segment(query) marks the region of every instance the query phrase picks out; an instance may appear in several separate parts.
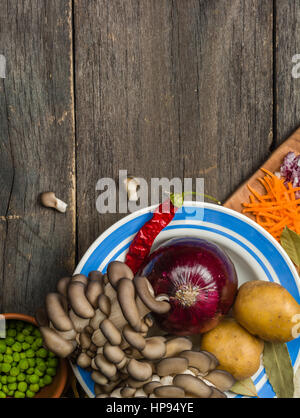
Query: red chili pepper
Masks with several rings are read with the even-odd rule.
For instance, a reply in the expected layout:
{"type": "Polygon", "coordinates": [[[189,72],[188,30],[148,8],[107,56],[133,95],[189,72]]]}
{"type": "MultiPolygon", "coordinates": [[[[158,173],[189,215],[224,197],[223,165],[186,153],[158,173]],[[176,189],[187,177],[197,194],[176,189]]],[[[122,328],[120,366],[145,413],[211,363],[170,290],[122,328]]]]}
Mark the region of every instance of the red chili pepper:
{"type": "MultiPolygon", "coordinates": [[[[185,194],[193,195],[198,193],[191,192],[178,194],[171,194],[170,198],[158,206],[154,213],[152,218],[147,222],[143,226],[135,236],[130,246],[126,257],[125,262],[132,270],[135,275],[142,265],[147,256],[150,254],[151,248],[154,241],[157,236],[171,221],[174,217],[176,212],[183,204],[185,194]]],[[[204,194],[201,195],[212,200],[219,204],[222,204],[218,200],[211,196],[204,194]]]]}
{"type": "Polygon", "coordinates": [[[165,228],[171,221],[174,217],[177,210],[180,206],[174,206],[173,201],[168,199],[166,202],[161,203],[155,211],[152,218],[147,222],[143,226],[136,235],[131,244],[127,253],[125,262],[132,270],[135,275],[142,265],[144,261],[149,254],[151,250],[152,245],[155,239],[161,230],[165,228]]]}

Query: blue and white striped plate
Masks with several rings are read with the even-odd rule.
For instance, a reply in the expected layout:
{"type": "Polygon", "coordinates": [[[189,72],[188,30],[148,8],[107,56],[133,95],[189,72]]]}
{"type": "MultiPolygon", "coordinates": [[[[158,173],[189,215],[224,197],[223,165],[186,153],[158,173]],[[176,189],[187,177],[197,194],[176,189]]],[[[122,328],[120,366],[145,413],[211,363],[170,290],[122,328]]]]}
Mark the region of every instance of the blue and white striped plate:
{"type": "MultiPolygon", "coordinates": [[[[285,252],[275,239],[254,221],[235,211],[217,205],[199,202],[185,202],[184,208],[177,212],[172,222],[160,233],[155,242],[153,248],[158,247],[163,241],[180,236],[195,236],[211,240],[223,248],[234,262],[238,275],[239,285],[248,280],[266,280],[279,283],[286,288],[295,299],[300,303],[300,286],[297,272],[293,264],[285,252]]],[[[114,260],[124,261],[126,252],[133,238],[145,222],[149,220],[155,207],[148,207],[127,216],[112,226],[97,239],[88,250],[75,270],[75,274],[80,273],[86,275],[93,270],[105,272],[108,263],[114,260]]],[[[271,398],[275,396],[266,376],[262,366],[253,377],[259,397],[266,398],[271,398]]],[[[88,396],[94,397],[94,385],[89,373],[76,366],[72,366],[75,374],[88,396]]],[[[296,370],[300,362],[300,338],[287,343],[292,363],[296,370]]]]}

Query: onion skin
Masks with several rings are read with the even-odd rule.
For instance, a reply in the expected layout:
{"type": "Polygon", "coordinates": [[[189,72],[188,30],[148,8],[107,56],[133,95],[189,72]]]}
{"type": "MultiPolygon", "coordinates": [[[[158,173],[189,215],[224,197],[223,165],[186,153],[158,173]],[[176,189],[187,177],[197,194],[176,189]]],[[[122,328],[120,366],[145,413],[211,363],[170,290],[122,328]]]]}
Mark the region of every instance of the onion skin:
{"type": "Polygon", "coordinates": [[[139,274],[148,278],[154,290],[155,296],[166,294],[170,297],[171,310],[165,315],[154,315],[158,325],[167,332],[182,336],[207,332],[218,324],[220,320],[230,309],[233,304],[237,291],[238,282],[235,267],[226,253],[217,245],[203,239],[188,237],[169,240],[151,254],[139,274]]]}

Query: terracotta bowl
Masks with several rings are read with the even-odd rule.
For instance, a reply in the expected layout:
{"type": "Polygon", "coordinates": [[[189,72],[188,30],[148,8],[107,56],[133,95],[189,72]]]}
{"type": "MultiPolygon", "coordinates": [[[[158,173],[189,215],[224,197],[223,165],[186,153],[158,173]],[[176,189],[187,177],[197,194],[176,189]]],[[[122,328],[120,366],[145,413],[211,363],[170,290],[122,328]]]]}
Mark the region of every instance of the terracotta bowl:
{"type": "MultiPolygon", "coordinates": [[[[39,391],[35,396],[35,398],[58,398],[61,396],[66,385],[68,374],[67,362],[63,359],[60,359],[60,363],[57,369],[57,373],[53,380],[51,384],[46,386],[39,391]]],[[[2,314],[7,320],[11,319],[15,320],[19,320],[30,323],[37,326],[36,320],[32,317],[27,315],[15,313],[9,313],[5,314],[2,314]]]]}

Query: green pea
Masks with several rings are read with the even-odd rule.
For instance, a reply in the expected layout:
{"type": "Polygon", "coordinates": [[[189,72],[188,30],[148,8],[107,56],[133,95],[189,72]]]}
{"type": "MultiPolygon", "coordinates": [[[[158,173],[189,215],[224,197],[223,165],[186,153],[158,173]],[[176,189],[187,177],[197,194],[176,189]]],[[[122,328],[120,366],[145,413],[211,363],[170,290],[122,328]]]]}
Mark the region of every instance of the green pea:
{"type": "Polygon", "coordinates": [[[9,347],[13,345],[14,343],[14,338],[10,337],[8,337],[4,339],[6,346],[10,346],[9,347]]]}
{"type": "Polygon", "coordinates": [[[6,350],[6,354],[8,355],[12,355],[13,353],[13,351],[11,347],[7,346],[6,350]]]}
{"type": "Polygon", "coordinates": [[[41,371],[41,372],[45,372],[45,371],[47,367],[47,365],[51,366],[51,363],[50,365],[48,360],[47,364],[42,360],[41,362],[37,363],[37,369],[41,371]]]}
{"type": "Polygon", "coordinates": [[[56,375],[56,369],[51,367],[46,369],[46,374],[53,377],[56,375]]]}
{"type": "Polygon", "coordinates": [[[3,363],[1,367],[1,369],[3,373],[7,373],[10,372],[11,368],[11,364],[7,363],[3,363]]]}
{"type": "Polygon", "coordinates": [[[2,387],[2,391],[7,394],[8,394],[9,390],[7,385],[3,385],[2,387]]]}
{"type": "Polygon", "coordinates": [[[36,375],[34,374],[30,376],[29,377],[28,379],[31,384],[35,384],[39,382],[39,377],[36,375]]]}
{"type": "Polygon", "coordinates": [[[7,376],[0,376],[1,382],[3,385],[7,384],[7,376]]]}
{"type": "Polygon", "coordinates": [[[13,367],[17,366],[18,363],[14,361],[11,363],[12,368],[13,367]]]}
{"type": "Polygon", "coordinates": [[[22,360],[26,359],[26,355],[25,352],[21,352],[20,355],[20,360],[22,360]]]}
{"type": "Polygon", "coordinates": [[[16,337],[16,339],[17,341],[22,343],[23,341],[24,343],[25,337],[23,334],[23,333],[19,332],[16,337]]]}
{"type": "Polygon", "coordinates": [[[20,372],[20,371],[19,367],[12,367],[10,371],[10,375],[13,376],[17,376],[20,372]]]}
{"type": "Polygon", "coordinates": [[[13,362],[13,356],[5,354],[3,359],[4,363],[9,363],[9,364],[13,362]]]}
{"type": "Polygon", "coordinates": [[[25,382],[20,382],[17,387],[18,391],[22,392],[26,392],[28,387],[27,383],[25,382]]]}
{"type": "Polygon", "coordinates": [[[40,333],[39,329],[35,328],[33,332],[33,335],[38,338],[41,338],[41,331],[40,333]]]}
{"type": "Polygon", "coordinates": [[[29,366],[28,360],[26,359],[22,359],[24,360],[20,360],[19,365],[20,369],[23,370],[27,370],[29,366]]]}
{"type": "Polygon", "coordinates": [[[38,348],[42,347],[43,343],[43,339],[41,338],[37,338],[35,341],[35,343],[38,348]]]}
{"type": "Polygon", "coordinates": [[[22,349],[25,351],[30,348],[30,344],[26,342],[23,342],[22,345],[22,349]]]}
{"type": "Polygon", "coordinates": [[[34,371],[35,375],[36,375],[40,377],[42,377],[44,374],[45,373],[41,371],[37,368],[36,367],[34,371]]]}
{"type": "Polygon", "coordinates": [[[25,324],[24,323],[23,321],[16,321],[16,329],[19,331],[23,329],[25,324]]]}
{"type": "Polygon", "coordinates": [[[26,393],[26,397],[29,398],[33,398],[35,396],[35,392],[30,391],[32,390],[27,390],[26,393]]]}
{"type": "Polygon", "coordinates": [[[35,355],[34,351],[32,350],[34,349],[29,349],[24,353],[26,353],[26,357],[29,358],[33,358],[35,355]]]}
{"type": "Polygon", "coordinates": [[[6,394],[2,391],[0,391],[0,398],[6,398],[6,394]]]}
{"type": "Polygon", "coordinates": [[[18,382],[20,382],[25,381],[25,377],[26,377],[24,373],[21,372],[16,378],[18,382]]]}
{"type": "Polygon", "coordinates": [[[33,358],[28,358],[28,362],[30,367],[35,367],[36,363],[35,359],[33,358]]]}
{"type": "Polygon", "coordinates": [[[10,397],[14,396],[14,392],[15,391],[11,390],[6,394],[10,397]]]}
{"type": "Polygon", "coordinates": [[[43,378],[41,378],[39,382],[40,389],[41,388],[42,388],[46,386],[46,385],[43,380],[43,378]]]}
{"type": "Polygon", "coordinates": [[[56,356],[53,352],[49,351],[48,353],[48,357],[51,358],[55,358],[56,356]]]}
{"type": "Polygon", "coordinates": [[[17,388],[17,384],[15,383],[12,383],[8,384],[8,389],[11,391],[15,391],[17,388]]]}
{"type": "Polygon", "coordinates": [[[22,335],[28,336],[32,333],[33,329],[33,326],[31,325],[26,325],[22,332],[24,334],[22,335]]]}
{"type": "Polygon", "coordinates": [[[34,372],[34,368],[30,367],[31,368],[28,368],[26,372],[28,375],[32,375],[34,372]]]}
{"type": "Polygon", "coordinates": [[[0,381],[0,391],[2,388],[2,383],[0,381]]]}
{"type": "Polygon", "coordinates": [[[17,352],[21,352],[22,350],[22,344],[20,342],[16,342],[11,346],[13,347],[11,347],[13,351],[17,352]]]}
{"type": "Polygon", "coordinates": [[[17,379],[15,376],[7,376],[7,382],[10,383],[15,383],[17,379]]]}
{"type": "Polygon", "coordinates": [[[17,391],[14,393],[14,397],[17,398],[25,398],[25,393],[18,391],[17,391]]]}
{"type": "Polygon", "coordinates": [[[2,355],[4,354],[0,353],[0,363],[4,362],[3,361],[4,356],[2,355]]]}
{"type": "Polygon", "coordinates": [[[57,358],[51,358],[53,359],[49,359],[47,362],[48,367],[52,367],[56,368],[58,364],[58,362],[57,358]]]}
{"type": "Polygon", "coordinates": [[[46,374],[43,378],[43,383],[44,381],[45,385],[47,385],[51,384],[52,380],[53,380],[52,377],[46,374]]]}
{"type": "Polygon", "coordinates": [[[2,354],[6,352],[6,343],[4,341],[0,341],[0,353],[2,353],[2,354]]]}
{"type": "Polygon", "coordinates": [[[32,336],[26,336],[25,338],[25,342],[26,342],[31,345],[34,341],[34,337],[32,336]]]}
{"type": "Polygon", "coordinates": [[[20,354],[18,352],[14,352],[13,354],[13,358],[14,362],[19,362],[20,360],[20,354]]]}
{"type": "Polygon", "coordinates": [[[14,329],[8,329],[7,332],[7,336],[10,337],[15,337],[17,335],[17,331],[14,329]]]}
{"type": "Polygon", "coordinates": [[[42,348],[40,348],[37,352],[36,354],[38,356],[36,357],[45,358],[48,356],[48,353],[46,349],[42,348]]]}
{"type": "Polygon", "coordinates": [[[38,392],[39,390],[39,385],[37,384],[32,384],[29,386],[29,390],[31,390],[33,392],[38,392]]]}

